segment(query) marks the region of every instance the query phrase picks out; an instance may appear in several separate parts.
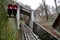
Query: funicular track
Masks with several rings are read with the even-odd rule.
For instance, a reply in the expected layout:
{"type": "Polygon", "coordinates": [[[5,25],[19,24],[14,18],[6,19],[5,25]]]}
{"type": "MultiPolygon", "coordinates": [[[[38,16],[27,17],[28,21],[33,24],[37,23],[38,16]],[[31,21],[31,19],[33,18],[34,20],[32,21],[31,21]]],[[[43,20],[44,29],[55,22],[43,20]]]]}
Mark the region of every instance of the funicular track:
{"type": "Polygon", "coordinates": [[[24,37],[24,40],[41,40],[37,38],[39,37],[37,36],[36,36],[30,28],[24,23],[22,23],[22,30],[23,32],[22,33],[24,37]]]}

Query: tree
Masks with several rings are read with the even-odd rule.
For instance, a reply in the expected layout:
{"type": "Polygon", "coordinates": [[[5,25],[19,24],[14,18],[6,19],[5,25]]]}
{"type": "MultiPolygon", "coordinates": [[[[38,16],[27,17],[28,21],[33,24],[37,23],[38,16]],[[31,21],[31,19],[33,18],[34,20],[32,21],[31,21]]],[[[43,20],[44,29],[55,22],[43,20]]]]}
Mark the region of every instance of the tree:
{"type": "Polygon", "coordinates": [[[43,14],[44,10],[44,7],[41,3],[40,6],[40,10],[43,18],[43,16],[44,12],[43,14]]]}
{"type": "Polygon", "coordinates": [[[58,11],[57,4],[56,0],[54,0],[56,8],[56,11],[58,15],[58,11]]]}
{"type": "Polygon", "coordinates": [[[42,1],[44,5],[46,16],[47,21],[48,21],[48,17],[47,6],[45,4],[45,0],[42,0],[42,1]]]}
{"type": "Polygon", "coordinates": [[[60,5],[56,7],[58,7],[58,13],[60,13],[60,5]]]}

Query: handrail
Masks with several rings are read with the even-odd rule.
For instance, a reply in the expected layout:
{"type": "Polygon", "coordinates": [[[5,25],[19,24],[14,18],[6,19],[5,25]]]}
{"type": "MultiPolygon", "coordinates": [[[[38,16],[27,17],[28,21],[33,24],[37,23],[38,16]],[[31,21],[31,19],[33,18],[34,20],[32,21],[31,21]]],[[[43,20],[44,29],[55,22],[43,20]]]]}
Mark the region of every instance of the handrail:
{"type": "Polygon", "coordinates": [[[50,34],[57,39],[60,39],[56,37],[58,36],[56,36],[50,32],[42,26],[39,24],[35,22],[38,26],[39,26],[44,30],[50,34]]]}

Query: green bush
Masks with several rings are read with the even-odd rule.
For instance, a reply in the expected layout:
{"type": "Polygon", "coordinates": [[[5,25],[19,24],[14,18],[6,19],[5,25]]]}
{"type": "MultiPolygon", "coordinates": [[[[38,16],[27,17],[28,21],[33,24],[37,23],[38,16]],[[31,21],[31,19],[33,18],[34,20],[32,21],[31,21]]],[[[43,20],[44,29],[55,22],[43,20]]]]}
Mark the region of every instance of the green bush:
{"type": "Polygon", "coordinates": [[[7,22],[7,17],[6,12],[3,6],[2,5],[1,3],[0,5],[0,40],[4,40],[8,37],[6,36],[7,34],[7,30],[6,32],[7,24],[6,26],[7,22]]]}

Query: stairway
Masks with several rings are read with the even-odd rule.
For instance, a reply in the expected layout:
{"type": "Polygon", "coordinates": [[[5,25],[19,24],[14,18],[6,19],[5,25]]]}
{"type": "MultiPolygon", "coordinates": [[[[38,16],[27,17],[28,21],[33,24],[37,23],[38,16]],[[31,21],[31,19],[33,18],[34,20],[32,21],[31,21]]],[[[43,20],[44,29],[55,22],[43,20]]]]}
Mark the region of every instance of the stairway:
{"type": "Polygon", "coordinates": [[[17,40],[22,40],[22,29],[19,29],[17,37],[17,40]]]}

